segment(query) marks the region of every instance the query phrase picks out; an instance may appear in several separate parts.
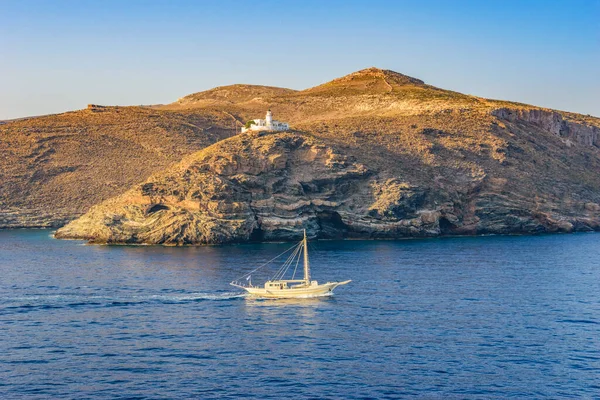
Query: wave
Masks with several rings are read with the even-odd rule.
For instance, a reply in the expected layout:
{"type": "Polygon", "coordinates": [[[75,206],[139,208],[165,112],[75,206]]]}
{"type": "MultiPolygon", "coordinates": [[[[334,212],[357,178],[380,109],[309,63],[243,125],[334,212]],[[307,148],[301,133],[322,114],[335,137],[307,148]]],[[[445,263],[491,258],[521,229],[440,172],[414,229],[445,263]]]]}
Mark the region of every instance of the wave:
{"type": "Polygon", "coordinates": [[[593,320],[575,319],[562,319],[564,320],[559,320],[556,322],[563,323],[583,324],[599,324],[599,322],[593,320]]]}
{"type": "Polygon", "coordinates": [[[183,302],[205,300],[219,301],[222,300],[231,300],[241,298],[248,296],[244,293],[236,292],[227,292],[223,293],[194,293],[175,295],[152,295],[147,298],[151,300],[174,302],[183,302]]]}

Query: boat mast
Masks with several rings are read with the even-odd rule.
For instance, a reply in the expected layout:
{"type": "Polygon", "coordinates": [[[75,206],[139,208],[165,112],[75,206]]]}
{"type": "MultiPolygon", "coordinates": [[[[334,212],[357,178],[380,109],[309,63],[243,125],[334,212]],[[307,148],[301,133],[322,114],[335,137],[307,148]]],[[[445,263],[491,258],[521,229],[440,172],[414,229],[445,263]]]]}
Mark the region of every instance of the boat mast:
{"type": "Polygon", "coordinates": [[[304,258],[304,280],[306,285],[310,285],[310,270],[309,265],[308,254],[307,243],[306,230],[304,230],[303,248],[304,258]]]}

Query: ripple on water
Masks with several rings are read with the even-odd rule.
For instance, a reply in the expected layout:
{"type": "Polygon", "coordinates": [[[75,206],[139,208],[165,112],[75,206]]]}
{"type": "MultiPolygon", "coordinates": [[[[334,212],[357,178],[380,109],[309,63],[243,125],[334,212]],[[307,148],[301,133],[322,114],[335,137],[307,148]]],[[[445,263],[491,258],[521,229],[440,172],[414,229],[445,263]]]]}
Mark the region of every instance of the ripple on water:
{"type": "Polygon", "coordinates": [[[592,398],[600,392],[600,280],[598,235],[462,238],[440,240],[317,242],[311,257],[318,280],[354,279],[330,298],[281,301],[253,299],[230,289],[227,283],[287,248],[284,243],[190,248],[79,246],[77,242],[50,240],[46,231],[0,232],[0,398],[288,398],[348,399],[414,397],[433,398],[592,398]]]}

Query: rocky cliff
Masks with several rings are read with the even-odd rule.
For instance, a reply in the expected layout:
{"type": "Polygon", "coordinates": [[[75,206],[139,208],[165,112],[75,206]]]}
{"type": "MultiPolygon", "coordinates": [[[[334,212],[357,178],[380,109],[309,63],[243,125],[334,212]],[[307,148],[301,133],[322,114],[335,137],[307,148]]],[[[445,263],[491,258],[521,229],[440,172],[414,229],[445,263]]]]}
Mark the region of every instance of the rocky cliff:
{"type": "Polygon", "coordinates": [[[340,213],[354,216],[351,210],[367,198],[369,170],[314,139],[303,135],[286,133],[278,134],[254,134],[242,135],[218,144],[187,158],[175,167],[164,173],[156,175],[121,196],[94,207],[87,214],[57,231],[56,237],[63,238],[85,237],[95,242],[112,243],[146,243],[179,244],[216,243],[251,240],[270,240],[294,237],[302,226],[326,236],[339,236],[338,228],[343,224],[340,213]]]}
{"type": "Polygon", "coordinates": [[[593,123],[587,123],[585,119],[580,116],[569,113],[561,113],[556,111],[550,110],[530,108],[531,109],[505,108],[496,108],[490,113],[502,120],[508,121],[514,123],[528,123],[540,128],[557,136],[565,139],[565,143],[570,146],[574,142],[584,145],[591,146],[600,147],[600,127],[593,125],[593,123]]]}
{"type": "Polygon", "coordinates": [[[410,172],[395,175],[377,165],[367,165],[310,135],[299,133],[248,133],[219,143],[188,157],[174,168],[156,175],[124,194],[94,207],[87,214],[56,231],[56,238],[84,238],[96,243],[147,243],[175,245],[237,242],[252,240],[289,240],[299,238],[305,228],[311,237],[326,238],[356,237],[367,238],[429,237],[444,234],[531,233],[598,229],[600,225],[600,206],[591,202],[574,206],[583,208],[574,215],[558,212],[549,204],[539,206],[540,199],[512,194],[507,180],[490,178],[483,174],[465,174],[445,173],[427,184],[415,185],[410,172]]]}

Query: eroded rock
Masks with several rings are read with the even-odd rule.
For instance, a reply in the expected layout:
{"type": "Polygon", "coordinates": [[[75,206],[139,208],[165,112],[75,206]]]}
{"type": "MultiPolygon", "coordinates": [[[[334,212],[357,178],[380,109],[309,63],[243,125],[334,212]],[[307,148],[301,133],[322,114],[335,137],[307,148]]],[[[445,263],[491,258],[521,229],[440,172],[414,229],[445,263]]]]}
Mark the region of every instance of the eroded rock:
{"type": "Polygon", "coordinates": [[[586,209],[585,217],[555,212],[555,204],[545,203],[544,212],[536,198],[511,193],[512,186],[507,179],[479,175],[453,174],[434,180],[429,186],[417,185],[405,179],[390,176],[388,171],[370,168],[349,156],[311,136],[299,133],[256,134],[249,133],[221,142],[186,158],[176,166],[156,175],[122,195],[95,206],[86,214],[57,231],[56,238],[84,238],[96,243],[144,243],[173,245],[221,243],[260,240],[295,240],[306,228],[311,237],[328,238],[380,238],[425,237],[444,235],[561,232],[597,229],[600,225],[600,208],[593,202],[572,205],[570,209],[586,209]]]}

